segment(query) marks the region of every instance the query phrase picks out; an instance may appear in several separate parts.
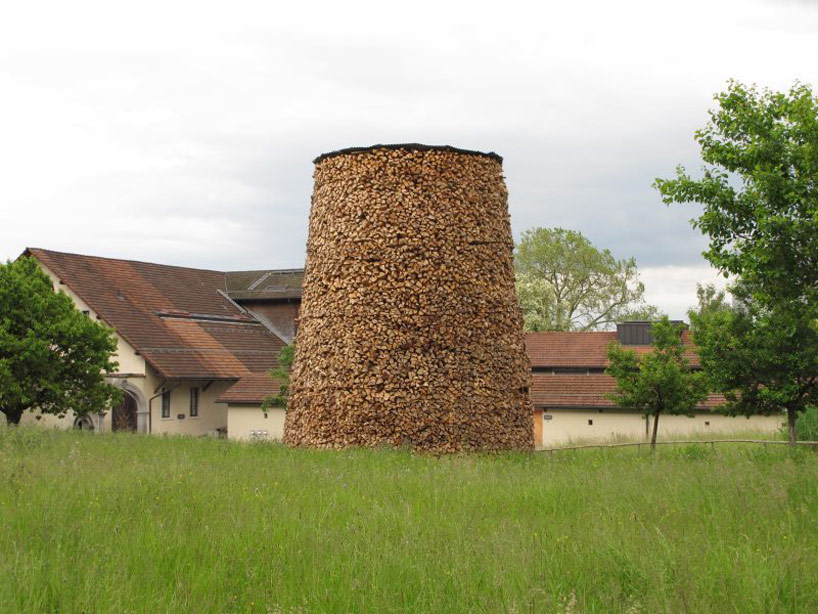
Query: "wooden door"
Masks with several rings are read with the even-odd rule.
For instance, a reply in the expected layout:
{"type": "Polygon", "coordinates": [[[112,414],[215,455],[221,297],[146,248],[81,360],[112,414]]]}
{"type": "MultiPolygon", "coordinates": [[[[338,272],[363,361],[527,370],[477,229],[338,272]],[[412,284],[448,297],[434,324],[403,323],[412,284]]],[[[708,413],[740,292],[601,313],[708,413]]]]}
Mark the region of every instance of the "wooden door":
{"type": "Polygon", "coordinates": [[[543,447],[544,437],[543,439],[544,421],[544,413],[542,409],[535,409],[533,413],[534,431],[534,443],[537,448],[543,447]]]}
{"type": "Polygon", "coordinates": [[[131,431],[135,432],[137,429],[137,406],[136,399],[126,392],[122,402],[112,410],[112,431],[131,431]]]}

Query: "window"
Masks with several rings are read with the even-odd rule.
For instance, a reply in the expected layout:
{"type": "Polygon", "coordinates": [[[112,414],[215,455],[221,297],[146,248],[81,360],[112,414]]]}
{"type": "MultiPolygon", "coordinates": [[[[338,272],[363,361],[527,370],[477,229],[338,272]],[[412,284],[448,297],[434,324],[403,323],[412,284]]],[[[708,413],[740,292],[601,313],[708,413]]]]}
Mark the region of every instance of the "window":
{"type": "Polygon", "coordinates": [[[171,391],[163,391],[162,397],[161,416],[163,418],[170,418],[170,411],[171,391]]]}
{"type": "Polygon", "coordinates": [[[553,370],[553,374],[556,375],[566,374],[587,375],[589,370],[585,367],[554,367],[553,370]]]}
{"type": "Polygon", "coordinates": [[[581,375],[604,374],[606,369],[603,367],[565,367],[543,366],[535,366],[530,367],[533,373],[543,373],[553,375],[581,375]]]}
{"type": "Polygon", "coordinates": [[[198,415],[199,388],[190,388],[190,406],[189,413],[190,417],[197,417],[198,415]]]}

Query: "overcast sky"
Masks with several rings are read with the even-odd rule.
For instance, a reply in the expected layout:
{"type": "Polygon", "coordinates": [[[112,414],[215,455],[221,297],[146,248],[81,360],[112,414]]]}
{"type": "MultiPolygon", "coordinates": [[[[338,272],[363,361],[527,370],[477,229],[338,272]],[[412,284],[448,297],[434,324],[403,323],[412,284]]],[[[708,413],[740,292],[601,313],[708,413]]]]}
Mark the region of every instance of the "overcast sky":
{"type": "Polygon", "coordinates": [[[670,176],[678,162],[695,171],[699,166],[693,132],[705,124],[713,96],[730,78],[785,90],[796,80],[818,85],[818,1],[721,0],[585,2],[340,2],[324,3],[232,2],[82,2],[28,0],[3,4],[0,15],[0,259],[14,258],[27,246],[222,270],[303,267],[314,157],[329,150],[376,143],[419,142],[495,151],[503,156],[514,236],[533,226],[560,226],[578,230],[620,258],[636,256],[649,300],[677,318],[695,301],[695,283],[719,279],[700,255],[706,242],[687,222],[697,212],[694,206],[664,207],[651,184],[656,176],[670,176]]]}

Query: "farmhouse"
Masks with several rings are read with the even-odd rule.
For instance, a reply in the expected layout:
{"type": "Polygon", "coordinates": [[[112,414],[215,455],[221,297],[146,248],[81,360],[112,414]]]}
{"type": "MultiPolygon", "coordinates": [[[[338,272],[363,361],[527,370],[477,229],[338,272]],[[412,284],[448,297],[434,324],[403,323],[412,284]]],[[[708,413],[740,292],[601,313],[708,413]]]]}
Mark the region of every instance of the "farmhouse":
{"type": "MultiPolygon", "coordinates": [[[[29,247],[23,254],[34,257],[58,289],[69,295],[81,311],[113,328],[117,337],[119,370],[110,380],[125,391],[123,403],[110,412],[84,417],[39,416],[46,424],[112,430],[193,435],[222,434],[238,439],[282,439],[284,426],[284,410],[260,411],[264,398],[277,390],[267,371],[275,366],[279,350],[294,339],[304,270],[215,271],[71,254],[29,247]]],[[[555,332],[527,333],[525,342],[532,369],[531,395],[536,446],[547,447],[573,440],[595,440],[614,436],[643,437],[649,424],[640,414],[620,410],[604,396],[614,390],[614,380],[605,374],[607,344],[615,340],[640,352],[650,351],[649,322],[622,323],[615,332],[555,332]]],[[[780,416],[729,417],[714,411],[722,400],[711,395],[693,416],[661,416],[660,435],[746,430],[777,430],[782,422],[780,416]]],[[[688,331],[683,333],[691,364],[698,365],[688,331]]],[[[28,412],[23,419],[31,422],[39,417],[28,412]]]]}
{"type": "Polygon", "coordinates": [[[81,418],[26,415],[23,420],[41,419],[48,423],[102,430],[128,430],[137,432],[200,435],[226,433],[228,426],[228,405],[219,398],[244,377],[263,376],[275,365],[278,352],[294,335],[294,313],[298,306],[302,270],[221,272],[72,254],[29,248],[23,254],[35,258],[53,281],[55,288],[64,291],[86,315],[104,322],[116,331],[118,372],[109,379],[125,391],[123,403],[111,411],[81,418]]]}

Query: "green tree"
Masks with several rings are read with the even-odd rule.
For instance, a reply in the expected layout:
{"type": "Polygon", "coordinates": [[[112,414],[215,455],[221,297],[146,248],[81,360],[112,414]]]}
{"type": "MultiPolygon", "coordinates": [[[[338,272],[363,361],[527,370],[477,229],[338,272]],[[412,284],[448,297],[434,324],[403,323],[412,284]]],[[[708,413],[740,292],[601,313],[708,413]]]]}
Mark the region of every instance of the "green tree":
{"type": "Polygon", "coordinates": [[[618,342],[611,343],[607,350],[609,365],[605,372],[615,378],[617,385],[616,392],[606,396],[623,409],[642,412],[646,418],[653,415],[653,426],[651,438],[651,449],[655,448],[660,414],[692,414],[699,403],[708,396],[707,384],[703,374],[692,370],[685,356],[680,326],[664,316],[652,326],[653,350],[649,353],[638,355],[632,350],[623,348],[618,342]]]}
{"type": "Polygon", "coordinates": [[[635,259],[616,260],[608,249],[599,250],[580,232],[558,228],[533,228],[524,232],[515,252],[516,289],[524,317],[525,330],[588,331],[609,328],[612,324],[629,319],[653,319],[658,311],[643,301],[644,287],[639,280],[635,259]]]}
{"type": "Polygon", "coordinates": [[[717,289],[714,284],[697,284],[697,308],[689,311],[698,315],[704,315],[713,312],[722,311],[730,308],[726,298],[726,291],[717,289]]]}
{"type": "Polygon", "coordinates": [[[732,290],[741,307],[694,320],[694,335],[710,378],[731,401],[733,411],[770,413],[786,408],[791,442],[795,441],[795,419],[814,395],[816,323],[818,319],[818,129],[818,102],[809,86],[796,84],[786,93],[750,87],[731,81],[726,91],[716,95],[717,108],[711,111],[709,125],[695,133],[705,165],[702,178],[693,178],[680,166],[674,179],[657,179],[655,184],[666,204],[694,202],[703,205],[703,213],[691,223],[711,239],[705,256],[720,272],[738,279],[732,290]]]}
{"type": "Polygon", "coordinates": [[[814,318],[804,317],[800,309],[791,310],[778,306],[769,309],[751,298],[739,283],[732,288],[739,306],[735,309],[724,305],[717,308],[710,307],[689,312],[695,342],[698,347],[700,362],[712,389],[723,392],[727,401],[726,408],[732,415],[779,414],[786,410],[789,441],[793,445],[797,439],[796,420],[799,413],[818,403],[818,325],[814,318]]]}
{"type": "Polygon", "coordinates": [[[32,258],[24,257],[14,262],[0,263],[0,409],[9,424],[18,424],[24,411],[35,408],[45,413],[61,415],[72,410],[78,414],[105,410],[122,394],[116,387],[105,382],[102,374],[116,371],[117,363],[110,359],[116,350],[116,341],[112,331],[82,314],[65,293],[55,291],[49,278],[32,258]]]}
{"type": "Polygon", "coordinates": [[[709,248],[704,255],[721,272],[739,277],[752,292],[753,300],[776,303],[793,299],[815,304],[818,293],[818,173],[818,101],[808,86],[797,84],[786,93],[761,90],[730,81],[726,92],[715,95],[718,107],[710,112],[709,125],[695,133],[705,165],[702,178],[694,179],[679,165],[674,179],[656,179],[655,184],[665,203],[701,203],[704,212],[691,223],[710,238],[709,248]]]}
{"type": "Polygon", "coordinates": [[[267,412],[270,407],[277,407],[286,409],[289,398],[289,393],[290,375],[294,359],[295,346],[293,342],[281,348],[278,355],[278,366],[267,373],[278,386],[278,392],[274,395],[267,395],[263,401],[261,407],[262,411],[267,412]]]}

